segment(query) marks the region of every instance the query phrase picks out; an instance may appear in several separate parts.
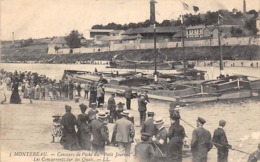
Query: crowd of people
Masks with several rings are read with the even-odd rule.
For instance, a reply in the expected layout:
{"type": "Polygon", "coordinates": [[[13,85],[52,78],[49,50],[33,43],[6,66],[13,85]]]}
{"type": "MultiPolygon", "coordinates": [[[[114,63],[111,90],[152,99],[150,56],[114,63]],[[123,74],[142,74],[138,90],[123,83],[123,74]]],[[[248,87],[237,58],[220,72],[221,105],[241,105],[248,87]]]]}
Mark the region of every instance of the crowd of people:
{"type": "MultiPolygon", "coordinates": [[[[134,152],[135,160],[141,162],[181,162],[183,157],[183,147],[188,147],[184,140],[186,136],[185,129],[180,123],[181,118],[180,111],[180,105],[178,99],[170,104],[169,114],[171,123],[171,127],[167,130],[164,124],[164,119],[154,112],[148,111],[147,106],[149,103],[148,91],[143,91],[140,95],[135,96],[131,87],[127,87],[124,93],[125,103],[115,101],[116,94],[113,92],[107,101],[107,111],[101,111],[97,108],[104,106],[105,100],[105,88],[102,83],[94,82],[85,84],[62,81],[57,82],[43,75],[29,71],[21,72],[14,71],[13,73],[0,70],[0,89],[1,93],[0,98],[2,103],[6,102],[6,97],[2,90],[5,82],[7,89],[12,91],[10,99],[10,104],[18,104],[22,103],[21,97],[29,99],[31,104],[33,100],[41,99],[45,100],[46,97],[57,99],[64,97],[72,99],[75,95],[89,100],[89,105],[81,104],[79,106],[81,113],[76,117],[71,111],[73,107],[65,105],[65,113],[63,116],[57,115],[53,115],[53,124],[54,128],[52,132],[53,143],[56,137],[61,137],[60,142],[64,149],[71,150],[91,150],[100,154],[104,154],[108,145],[118,147],[120,151],[127,159],[130,155],[132,143],[137,139],[133,114],[131,114],[131,100],[137,96],[137,100],[141,131],[140,141],[135,145],[134,152]],[[109,131],[108,123],[113,124],[113,129],[109,131]],[[80,92],[84,91],[84,97],[80,92]]],[[[220,120],[218,124],[218,128],[213,132],[213,136],[204,126],[206,120],[198,116],[197,122],[197,126],[192,133],[192,138],[190,146],[193,162],[206,162],[208,153],[214,145],[217,149],[217,162],[227,162],[229,149],[233,149],[224,130],[226,124],[226,120],[220,120]]],[[[249,156],[248,162],[254,162],[260,159],[260,144],[257,150],[249,156]]]]}
{"type": "MultiPolygon", "coordinates": [[[[132,144],[136,139],[136,132],[132,115],[130,115],[131,103],[129,108],[124,109],[124,104],[120,102],[116,105],[115,98],[115,94],[111,94],[111,96],[108,100],[107,112],[98,111],[96,102],[90,104],[90,109],[86,113],[87,106],[83,104],[79,105],[82,113],[76,118],[71,112],[71,106],[65,106],[66,114],[61,117],[61,127],[63,131],[61,143],[65,149],[74,150],[74,149],[91,150],[101,154],[105,154],[107,145],[117,146],[120,151],[127,159],[129,157],[132,144]],[[108,130],[107,123],[114,123],[112,130],[108,130]],[[109,131],[112,131],[112,137],[109,137],[109,131]],[[78,128],[76,132],[75,126],[78,128]]],[[[183,147],[189,147],[185,141],[186,134],[185,129],[180,123],[181,118],[180,111],[180,107],[178,100],[170,104],[169,114],[171,123],[170,129],[169,127],[168,131],[164,125],[164,119],[153,112],[147,110],[146,105],[149,101],[147,90],[138,96],[138,109],[140,113],[141,139],[135,146],[134,151],[134,156],[136,161],[141,162],[181,162],[183,157],[183,147]]],[[[204,126],[206,120],[198,116],[197,122],[197,126],[192,133],[192,138],[190,146],[193,162],[206,162],[207,160],[208,153],[214,145],[217,150],[217,162],[228,162],[228,153],[230,149],[234,150],[228,141],[228,138],[224,130],[226,124],[226,120],[220,120],[217,128],[213,133],[213,137],[211,134],[204,126]]],[[[259,160],[260,151],[258,150],[250,155],[248,162],[253,162],[259,160]]],[[[131,87],[128,87],[127,91],[131,91],[131,87]]]]}

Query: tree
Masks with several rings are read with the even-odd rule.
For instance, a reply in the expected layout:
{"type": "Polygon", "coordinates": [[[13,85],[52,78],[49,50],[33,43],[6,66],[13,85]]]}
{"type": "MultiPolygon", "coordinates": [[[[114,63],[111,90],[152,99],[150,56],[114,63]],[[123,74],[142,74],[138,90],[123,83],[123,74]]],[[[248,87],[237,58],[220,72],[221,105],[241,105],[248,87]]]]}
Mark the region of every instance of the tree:
{"type": "Polygon", "coordinates": [[[70,48],[77,48],[81,47],[80,36],[79,32],[77,30],[73,30],[69,35],[70,36],[65,37],[65,39],[67,43],[70,48]]]}
{"type": "Polygon", "coordinates": [[[230,33],[231,31],[232,37],[237,37],[244,36],[243,30],[239,28],[233,27],[232,26],[230,33]]]}
{"type": "Polygon", "coordinates": [[[252,35],[256,35],[258,31],[258,29],[256,27],[256,21],[254,17],[252,18],[251,19],[246,21],[245,26],[245,28],[249,30],[250,31],[252,35]]]}

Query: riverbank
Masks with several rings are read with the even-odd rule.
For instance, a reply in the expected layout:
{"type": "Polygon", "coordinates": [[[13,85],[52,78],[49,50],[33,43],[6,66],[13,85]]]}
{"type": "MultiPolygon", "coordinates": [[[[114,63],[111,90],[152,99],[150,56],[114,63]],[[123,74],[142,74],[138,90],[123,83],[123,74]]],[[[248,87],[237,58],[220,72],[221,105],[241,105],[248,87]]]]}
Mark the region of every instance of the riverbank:
{"type": "MultiPolygon", "coordinates": [[[[75,64],[77,62],[87,62],[93,60],[110,61],[114,56],[118,55],[118,59],[127,58],[131,60],[153,60],[153,56],[154,50],[152,49],[127,50],[121,51],[110,51],[104,52],[84,53],[75,54],[47,55],[47,49],[42,49],[42,46],[38,51],[35,46],[31,48],[30,47],[18,48],[9,48],[1,50],[1,60],[5,62],[16,62],[18,61],[23,62],[28,61],[48,63],[71,63],[75,64]]],[[[255,45],[248,45],[246,46],[223,46],[223,59],[228,60],[260,60],[260,47],[255,45]]],[[[219,47],[215,46],[213,47],[185,47],[186,60],[219,60],[219,47]]],[[[183,54],[182,48],[178,47],[179,48],[163,48],[159,49],[159,55],[162,54],[167,57],[167,61],[176,60],[183,60],[184,56],[183,54]]]]}

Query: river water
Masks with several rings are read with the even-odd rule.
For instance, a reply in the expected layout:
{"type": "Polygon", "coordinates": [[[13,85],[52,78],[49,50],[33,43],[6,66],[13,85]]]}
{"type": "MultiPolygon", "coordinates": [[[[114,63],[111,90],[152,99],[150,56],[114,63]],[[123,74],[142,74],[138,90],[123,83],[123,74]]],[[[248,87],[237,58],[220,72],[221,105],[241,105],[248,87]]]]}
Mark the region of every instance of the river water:
{"type": "MultiPolygon", "coordinates": [[[[106,72],[119,71],[119,73],[121,72],[134,71],[134,69],[114,69],[106,68],[107,65],[74,64],[27,64],[7,63],[1,63],[0,65],[0,69],[4,69],[7,71],[29,71],[36,72],[42,75],[46,75],[48,77],[53,79],[60,80],[63,74],[64,70],[72,70],[93,71],[93,73],[96,67],[98,71],[106,72]]],[[[255,77],[260,78],[260,67],[248,67],[250,66],[241,67],[235,66],[237,67],[232,67],[229,65],[227,65],[224,70],[224,74],[228,74],[230,75],[235,74],[239,74],[251,76],[255,77]]],[[[205,76],[206,79],[216,79],[217,75],[218,77],[220,73],[219,67],[217,67],[217,63],[212,66],[206,66],[205,67],[203,63],[200,63],[196,68],[195,66],[196,69],[201,70],[207,71],[206,75],[205,76]]],[[[166,73],[175,73],[178,71],[174,70],[158,70],[159,72],[166,73]]],[[[143,70],[137,69],[136,71],[153,74],[153,70],[143,70]]],[[[251,79],[255,79],[257,78],[253,78],[251,79]]]]}

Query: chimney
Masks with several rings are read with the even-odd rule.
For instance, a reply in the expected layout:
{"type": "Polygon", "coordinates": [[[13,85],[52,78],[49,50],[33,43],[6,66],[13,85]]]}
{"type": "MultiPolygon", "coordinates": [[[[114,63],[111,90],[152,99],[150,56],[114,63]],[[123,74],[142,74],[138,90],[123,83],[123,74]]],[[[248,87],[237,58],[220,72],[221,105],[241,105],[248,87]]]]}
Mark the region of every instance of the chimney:
{"type": "Polygon", "coordinates": [[[150,3],[150,20],[152,24],[155,24],[155,2],[156,4],[155,0],[151,0],[150,3]]]}
{"type": "Polygon", "coordinates": [[[243,0],[243,13],[246,13],[246,0],[243,0]]]}
{"type": "Polygon", "coordinates": [[[14,32],[12,32],[12,43],[14,46],[14,32]]]}

